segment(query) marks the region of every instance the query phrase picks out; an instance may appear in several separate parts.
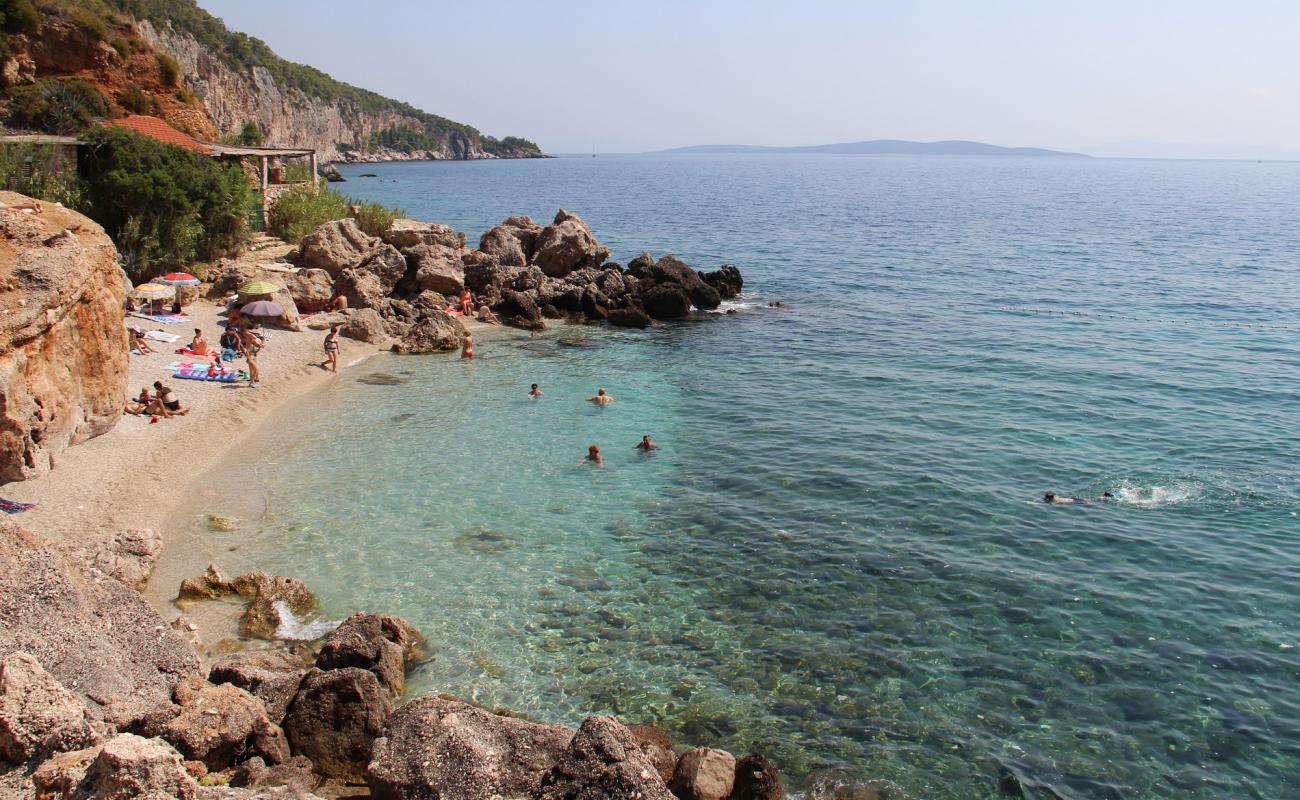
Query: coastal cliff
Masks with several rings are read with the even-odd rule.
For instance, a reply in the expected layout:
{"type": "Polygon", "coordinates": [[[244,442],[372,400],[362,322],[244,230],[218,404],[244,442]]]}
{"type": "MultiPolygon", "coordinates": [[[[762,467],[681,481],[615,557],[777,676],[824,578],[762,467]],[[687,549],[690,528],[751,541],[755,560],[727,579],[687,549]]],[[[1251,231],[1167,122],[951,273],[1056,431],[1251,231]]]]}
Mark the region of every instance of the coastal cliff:
{"type": "MultiPolygon", "coordinates": [[[[125,299],[124,276],[117,263],[117,250],[102,228],[84,216],[60,207],[47,206],[42,214],[29,214],[9,208],[0,210],[0,481],[18,481],[48,473],[58,455],[67,447],[109,431],[121,416],[126,390],[128,348],[121,317],[125,299]]],[[[0,192],[0,202],[8,206],[31,201],[13,192],[0,192]]]]}

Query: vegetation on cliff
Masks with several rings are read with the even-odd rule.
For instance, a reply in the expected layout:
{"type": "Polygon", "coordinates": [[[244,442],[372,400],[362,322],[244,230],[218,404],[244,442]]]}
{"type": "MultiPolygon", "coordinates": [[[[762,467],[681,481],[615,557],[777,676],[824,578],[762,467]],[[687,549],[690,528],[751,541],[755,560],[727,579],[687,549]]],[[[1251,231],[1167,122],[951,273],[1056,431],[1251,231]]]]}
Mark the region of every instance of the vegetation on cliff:
{"type": "Polygon", "coordinates": [[[380,236],[396,218],[405,217],[405,212],[376,203],[354,200],[326,187],[314,192],[305,187],[286,193],[279,198],[270,215],[269,233],[296,245],[307,235],[326,222],[353,217],[361,229],[370,236],[380,236]]]}
{"type": "Polygon", "coordinates": [[[94,129],[84,136],[87,143],[84,211],[104,227],[118,247],[125,268],[136,280],[150,275],[154,268],[210,260],[238,253],[248,235],[247,213],[252,200],[251,189],[238,165],[220,162],[195,152],[157,142],[119,127],[94,129]]]}

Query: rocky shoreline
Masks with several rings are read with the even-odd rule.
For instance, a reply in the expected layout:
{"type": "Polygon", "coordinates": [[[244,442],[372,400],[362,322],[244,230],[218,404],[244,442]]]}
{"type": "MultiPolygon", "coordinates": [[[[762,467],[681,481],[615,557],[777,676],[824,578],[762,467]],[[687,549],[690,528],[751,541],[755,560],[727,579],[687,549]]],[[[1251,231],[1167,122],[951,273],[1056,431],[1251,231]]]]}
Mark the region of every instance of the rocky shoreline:
{"type": "Polygon", "coordinates": [[[204,664],[184,615],[169,623],[123,581],[148,580],[158,551],[124,542],[105,542],[102,557],[86,562],[8,522],[0,530],[0,759],[10,764],[0,777],[4,795],[44,798],[300,798],[355,796],[360,788],[387,800],[522,798],[641,798],[645,800],[772,800],[784,796],[777,768],[757,753],[739,759],[719,749],[675,747],[663,731],[602,716],[587,717],[578,729],[536,723],[500,709],[486,709],[445,694],[403,700],[406,671],[426,657],[425,636],[398,617],[357,613],[314,643],[289,645],[272,639],[283,612],[310,613],[316,600],[301,581],[255,572],[228,579],[215,568],[182,583],[176,602],[182,609],[235,596],[245,603],[240,623],[249,646],[204,664]]]}

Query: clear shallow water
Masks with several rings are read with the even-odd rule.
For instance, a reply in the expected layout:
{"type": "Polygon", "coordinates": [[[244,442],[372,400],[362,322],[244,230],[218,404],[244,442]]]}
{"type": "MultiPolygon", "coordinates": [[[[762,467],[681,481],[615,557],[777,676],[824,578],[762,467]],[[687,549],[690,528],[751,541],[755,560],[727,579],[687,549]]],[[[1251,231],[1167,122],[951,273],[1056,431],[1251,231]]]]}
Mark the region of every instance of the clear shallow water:
{"type": "Polygon", "coordinates": [[[456,693],[561,722],[598,712],[662,724],[682,742],[766,751],[803,784],[828,771],[891,780],[910,798],[994,798],[999,767],[1051,784],[1062,797],[1290,797],[1300,792],[1299,486],[1295,456],[1300,430],[1300,234],[1295,223],[1300,164],[800,157],[640,158],[379,165],[345,169],[347,191],[477,234],[511,213],[547,218],[561,205],[579,212],[622,262],[644,249],[675,253],[702,269],[733,261],[744,269],[751,302],[777,298],[789,304],[630,333],[583,327],[480,344],[481,359],[376,357],[301,410],[302,426],[271,436],[252,471],[225,476],[240,488],[216,504],[245,511],[238,534],[203,534],[242,560],[307,579],[334,617],[359,608],[405,615],[429,635],[438,656],[419,671],[415,689],[456,693]],[[1070,495],[1118,494],[1114,504],[1052,507],[1030,502],[1048,489],[1070,495]],[[577,466],[587,443],[605,449],[604,469],[577,466]],[[603,411],[582,401],[601,385],[620,400],[603,411]],[[631,449],[644,432],[664,447],[648,458],[631,449]],[[376,372],[398,377],[396,386],[356,381],[376,372]],[[524,399],[532,381],[548,393],[540,403],[524,399]]]}

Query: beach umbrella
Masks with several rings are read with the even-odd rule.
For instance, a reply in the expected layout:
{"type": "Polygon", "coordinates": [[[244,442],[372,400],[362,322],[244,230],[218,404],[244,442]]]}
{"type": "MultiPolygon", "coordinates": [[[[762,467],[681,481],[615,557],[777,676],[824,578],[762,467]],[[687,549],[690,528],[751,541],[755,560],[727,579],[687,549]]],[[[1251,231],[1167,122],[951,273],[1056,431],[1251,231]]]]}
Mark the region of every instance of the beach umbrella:
{"type": "Polygon", "coordinates": [[[285,311],[283,307],[275,302],[263,300],[259,300],[244,305],[241,309],[241,313],[248,316],[259,317],[279,317],[284,315],[285,311]]]}
{"type": "Polygon", "coordinates": [[[242,285],[239,289],[240,295],[269,295],[281,291],[281,287],[266,281],[261,281],[255,280],[242,285]]]}
{"type": "Polygon", "coordinates": [[[188,273],[181,272],[165,274],[162,278],[156,279],[156,283],[174,286],[191,286],[198,285],[202,282],[197,277],[188,273]]]}
{"type": "Polygon", "coordinates": [[[131,298],[147,300],[151,305],[158,300],[168,299],[175,295],[175,291],[174,287],[155,283],[145,283],[134,288],[130,294],[131,298]]]}

